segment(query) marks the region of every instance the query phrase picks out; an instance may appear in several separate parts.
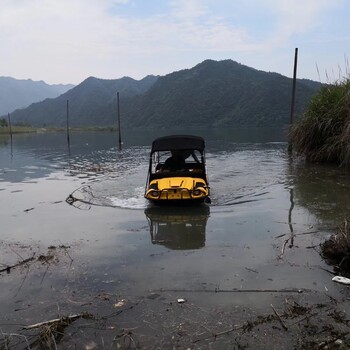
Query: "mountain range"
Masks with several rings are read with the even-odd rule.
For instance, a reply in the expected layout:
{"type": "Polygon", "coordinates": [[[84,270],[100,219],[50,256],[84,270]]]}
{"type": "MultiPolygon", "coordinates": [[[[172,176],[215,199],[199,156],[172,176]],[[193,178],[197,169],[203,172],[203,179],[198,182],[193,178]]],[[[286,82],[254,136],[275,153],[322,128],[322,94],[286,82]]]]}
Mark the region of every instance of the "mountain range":
{"type": "MultiPolygon", "coordinates": [[[[211,127],[264,126],[281,126],[289,123],[292,86],[292,79],[276,73],[260,71],[230,60],[217,61],[207,60],[192,68],[171,73],[164,76],[148,76],[139,81],[128,77],[112,80],[101,79],[90,77],[58,97],[35,103],[24,109],[14,111],[11,115],[12,123],[21,123],[37,126],[64,126],[66,122],[67,100],[69,101],[70,126],[117,126],[117,112],[116,93],[119,92],[122,127],[135,128],[164,128],[177,126],[194,128],[211,127]]],[[[296,115],[301,115],[313,95],[321,88],[322,84],[311,80],[298,79],[296,86],[296,115]]]]}
{"type": "Polygon", "coordinates": [[[43,81],[34,81],[30,79],[24,80],[15,79],[10,77],[0,77],[0,115],[6,114],[20,108],[24,108],[35,102],[41,101],[47,98],[54,98],[59,96],[75,86],[71,84],[57,84],[51,85],[47,84],[43,81]]]}

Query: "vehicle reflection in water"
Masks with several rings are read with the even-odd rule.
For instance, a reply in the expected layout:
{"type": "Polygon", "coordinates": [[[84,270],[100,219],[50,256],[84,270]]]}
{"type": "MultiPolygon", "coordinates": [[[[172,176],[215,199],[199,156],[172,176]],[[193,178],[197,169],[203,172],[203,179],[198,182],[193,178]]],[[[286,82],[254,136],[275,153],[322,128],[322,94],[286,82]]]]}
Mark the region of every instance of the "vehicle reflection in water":
{"type": "Polygon", "coordinates": [[[145,209],[145,214],[149,223],[152,244],[159,244],[171,249],[176,250],[199,249],[205,247],[206,233],[206,227],[210,212],[209,206],[204,206],[192,207],[149,207],[145,209]]]}

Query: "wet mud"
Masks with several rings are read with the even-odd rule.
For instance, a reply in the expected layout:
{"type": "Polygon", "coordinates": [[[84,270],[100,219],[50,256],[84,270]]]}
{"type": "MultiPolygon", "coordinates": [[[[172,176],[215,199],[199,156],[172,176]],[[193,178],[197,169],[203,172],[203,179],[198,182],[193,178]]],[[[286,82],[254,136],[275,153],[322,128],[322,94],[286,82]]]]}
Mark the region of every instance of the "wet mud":
{"type": "MultiPolygon", "coordinates": [[[[6,318],[1,320],[1,330],[0,349],[102,349],[106,348],[125,349],[321,349],[346,349],[350,347],[349,292],[348,286],[341,286],[339,296],[335,299],[330,293],[304,289],[257,290],[206,288],[199,290],[172,290],[168,289],[150,290],[144,295],[131,295],[99,289],[83,288],[79,287],[75,275],[71,275],[62,290],[56,292],[59,301],[54,302],[36,297],[30,301],[18,299],[15,294],[14,309],[8,311],[6,318]],[[236,298],[237,294],[241,296],[248,294],[253,298],[268,297],[272,302],[268,305],[257,307],[246,305],[220,305],[221,296],[236,298]],[[209,296],[217,302],[207,304],[203,294],[209,296]]],[[[16,244],[10,245],[1,242],[2,256],[13,256],[14,251],[17,259],[1,269],[0,280],[8,277],[23,282],[32,275],[38,275],[38,286],[47,278],[57,279],[61,271],[79,263],[75,261],[77,247],[63,246],[50,246],[42,252],[39,247],[16,244]]],[[[81,268],[77,273],[87,273],[81,268]]]]}

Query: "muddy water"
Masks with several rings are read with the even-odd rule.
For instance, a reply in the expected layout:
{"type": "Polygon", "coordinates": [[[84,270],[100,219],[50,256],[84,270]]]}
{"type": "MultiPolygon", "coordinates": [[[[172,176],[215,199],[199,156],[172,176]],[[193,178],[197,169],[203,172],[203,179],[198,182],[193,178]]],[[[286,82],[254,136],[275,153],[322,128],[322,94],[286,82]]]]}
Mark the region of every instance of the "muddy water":
{"type": "MultiPolygon", "coordinates": [[[[180,209],[150,207],[143,197],[151,141],[157,133],[134,133],[127,136],[122,150],[117,149],[117,135],[107,132],[73,133],[68,151],[65,134],[14,135],[12,146],[8,138],[0,138],[0,220],[1,224],[0,249],[0,269],[16,266],[0,274],[0,327],[3,333],[18,332],[19,327],[81,310],[81,304],[87,310],[92,309],[102,295],[111,295],[122,300],[149,297],[183,298],[201,307],[229,308],[239,305],[262,310],[270,305],[277,293],[326,293],[338,298],[343,289],[331,281],[331,275],[324,269],[332,269],[320,258],[318,246],[350,212],[350,173],[334,167],[307,164],[288,158],[284,133],[271,130],[231,131],[212,131],[197,133],[205,137],[207,148],[207,165],[211,191],[212,205],[205,207],[180,209]],[[70,205],[65,200],[71,193],[79,200],[70,205]],[[16,265],[26,259],[33,259],[24,264],[16,265]]],[[[98,311],[100,315],[107,313],[108,309],[98,311]]]]}

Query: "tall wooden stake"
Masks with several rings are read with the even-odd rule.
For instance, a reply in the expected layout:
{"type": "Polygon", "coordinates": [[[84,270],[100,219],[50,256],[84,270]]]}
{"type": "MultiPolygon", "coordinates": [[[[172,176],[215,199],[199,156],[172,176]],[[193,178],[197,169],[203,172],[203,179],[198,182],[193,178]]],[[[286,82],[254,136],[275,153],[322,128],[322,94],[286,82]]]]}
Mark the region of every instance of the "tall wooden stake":
{"type": "MultiPolygon", "coordinates": [[[[296,84],[297,69],[298,53],[298,48],[295,48],[294,64],[293,77],[292,96],[291,106],[290,119],[290,126],[294,125],[293,124],[294,118],[295,100],[296,84]]],[[[289,144],[288,149],[289,153],[292,153],[292,145],[290,141],[289,144]]]]}
{"type": "Polygon", "coordinates": [[[119,96],[119,92],[117,92],[117,104],[118,120],[118,125],[119,141],[119,149],[123,148],[122,147],[121,134],[120,117],[120,109],[119,96]]]}
{"type": "MultiPolygon", "coordinates": [[[[292,237],[293,237],[294,233],[292,221],[292,212],[294,208],[294,193],[293,188],[290,188],[290,207],[288,217],[288,222],[290,230],[291,236],[292,237]]],[[[289,243],[293,243],[293,239],[291,238],[291,242],[289,243]]]]}
{"type": "Polygon", "coordinates": [[[68,146],[70,149],[70,143],[69,126],[69,100],[67,100],[66,109],[66,120],[67,136],[67,140],[68,146]]]}
{"type": "Polygon", "coordinates": [[[8,122],[10,134],[11,139],[12,141],[12,127],[11,122],[10,113],[8,113],[8,122]]]}
{"type": "Polygon", "coordinates": [[[10,114],[9,112],[8,114],[8,122],[10,133],[10,139],[11,155],[11,160],[13,156],[13,144],[12,129],[10,114]]]}

